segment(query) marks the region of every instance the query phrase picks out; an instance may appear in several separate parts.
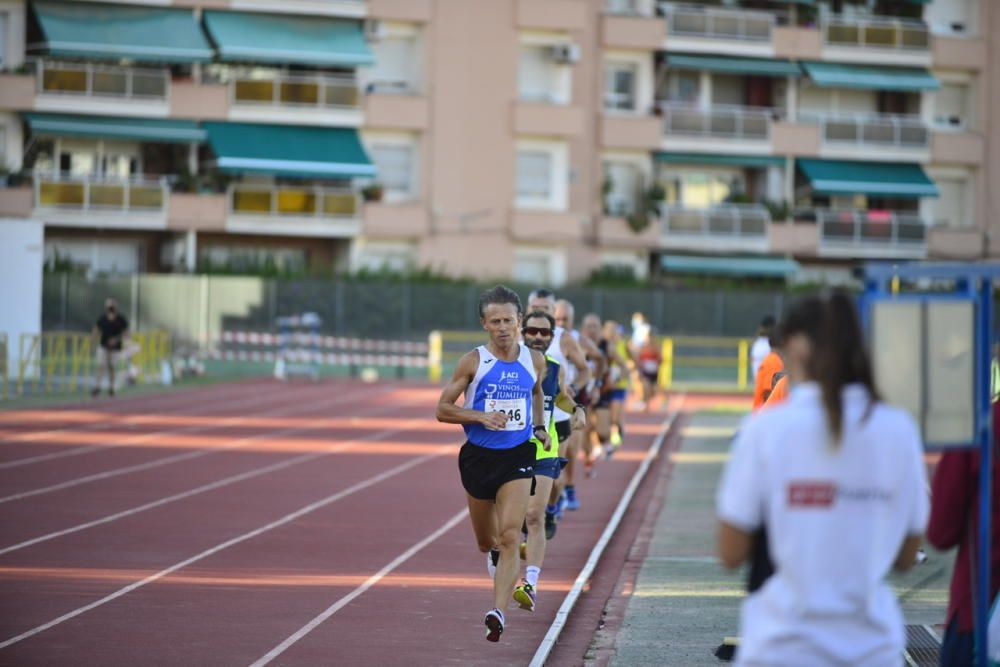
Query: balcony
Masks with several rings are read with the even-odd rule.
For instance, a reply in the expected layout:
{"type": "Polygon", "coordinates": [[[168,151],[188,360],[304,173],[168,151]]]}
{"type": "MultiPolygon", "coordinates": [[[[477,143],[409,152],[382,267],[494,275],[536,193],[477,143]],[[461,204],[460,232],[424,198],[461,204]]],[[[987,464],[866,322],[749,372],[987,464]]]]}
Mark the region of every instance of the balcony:
{"type": "Polygon", "coordinates": [[[773,122],[780,112],[770,108],[734,106],[715,106],[705,109],[692,106],[667,103],[661,106],[664,137],[663,148],[667,150],[699,150],[731,152],[750,149],[756,152],[770,152],[770,139],[773,122]],[[716,142],[706,142],[705,139],[713,139],[723,143],[722,147],[716,142]]]}
{"type": "Polygon", "coordinates": [[[662,220],[661,225],[664,247],[675,249],[679,248],[704,250],[753,250],[766,251],[768,247],[768,230],[771,220],[768,209],[760,205],[722,205],[705,209],[697,209],[667,205],[661,209],[662,220]]]}
{"type": "Polygon", "coordinates": [[[773,51],[771,42],[774,30],[784,13],[696,5],[662,4],[661,8],[667,20],[667,35],[666,42],[668,50],[697,51],[718,51],[724,48],[720,42],[731,42],[730,47],[734,54],[753,55],[761,54],[768,55],[773,51]]]}
{"type": "Polygon", "coordinates": [[[617,0],[619,1],[607,3],[602,21],[602,42],[605,48],[611,48],[633,50],[662,50],[666,37],[667,26],[663,19],[654,15],[650,7],[645,7],[640,0],[617,0]]]}
{"type": "Polygon", "coordinates": [[[824,45],[824,56],[834,55],[838,60],[870,61],[876,54],[882,64],[931,64],[931,32],[923,22],[881,17],[858,18],[830,17],[821,27],[824,45]]]}
{"type": "Polygon", "coordinates": [[[230,187],[228,192],[229,210],[226,225],[226,231],[237,233],[270,234],[290,236],[310,236],[335,238],[355,236],[360,232],[360,202],[358,193],[348,188],[335,188],[315,186],[279,186],[239,184],[230,187]]]}
{"type": "Polygon", "coordinates": [[[605,148],[622,149],[656,150],[660,148],[662,141],[662,120],[654,115],[621,115],[605,112],[602,117],[600,128],[601,145],[605,148]]]}
{"type": "Polygon", "coordinates": [[[800,120],[819,125],[824,155],[832,157],[856,157],[860,155],[870,159],[892,160],[921,158],[929,155],[931,133],[919,116],[905,116],[874,114],[800,114],[800,120]]]}
{"type": "Polygon", "coordinates": [[[34,62],[35,82],[37,97],[35,108],[41,110],[104,113],[115,115],[137,114],[167,115],[170,84],[170,70],[96,65],[92,63],[68,63],[39,60],[34,62]]]}
{"type": "Polygon", "coordinates": [[[35,214],[48,223],[75,226],[111,228],[160,229],[166,227],[166,205],[169,189],[167,178],[152,179],[144,178],[120,179],[62,174],[57,175],[36,173],[34,177],[34,192],[35,214]]]}
{"type": "Polygon", "coordinates": [[[277,75],[269,78],[237,77],[230,82],[231,118],[237,120],[284,123],[314,123],[337,126],[360,126],[362,121],[361,96],[357,82],[350,77],[277,75]]]}
{"type": "Polygon", "coordinates": [[[821,255],[848,257],[877,258],[922,258],[927,256],[928,226],[918,214],[905,212],[813,209],[795,212],[795,224],[814,223],[818,227],[819,250],[821,255]]]}

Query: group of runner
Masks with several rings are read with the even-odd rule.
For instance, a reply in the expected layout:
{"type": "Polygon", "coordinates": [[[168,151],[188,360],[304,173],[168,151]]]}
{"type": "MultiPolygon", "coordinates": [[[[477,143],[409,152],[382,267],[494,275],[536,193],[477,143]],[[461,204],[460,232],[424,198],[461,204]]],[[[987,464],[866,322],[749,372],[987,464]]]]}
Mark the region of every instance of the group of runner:
{"type": "MultiPolygon", "coordinates": [[[[526,313],[517,293],[500,284],[479,296],[478,314],[489,341],[463,356],[441,394],[436,413],[438,421],[463,425],[467,440],[460,450],[459,467],[478,548],[487,555],[487,569],[493,580],[493,607],[485,614],[486,638],[495,643],[504,631],[505,612],[511,599],[523,610],[534,611],[547,541],[553,538],[563,513],[581,508],[577,490],[581,461],[585,477],[594,477],[598,460],[612,457],[622,443],[624,407],[630,372],[643,372],[637,344],[631,350],[619,324],[587,314],[577,331],[573,305],[544,288],[530,293],[526,313]],[[525,561],[524,576],[520,579],[520,559],[525,561]]],[[[633,337],[651,341],[651,333],[644,319],[633,318],[633,337]]],[[[641,398],[647,406],[652,394],[645,391],[641,398]]]]}

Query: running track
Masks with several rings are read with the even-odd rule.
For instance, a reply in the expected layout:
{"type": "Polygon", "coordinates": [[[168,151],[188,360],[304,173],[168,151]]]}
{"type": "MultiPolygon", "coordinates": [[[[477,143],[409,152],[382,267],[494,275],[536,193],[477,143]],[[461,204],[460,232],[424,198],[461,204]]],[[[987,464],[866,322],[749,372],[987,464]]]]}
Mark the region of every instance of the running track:
{"type": "MultiPolygon", "coordinates": [[[[485,642],[482,618],[492,599],[483,556],[475,549],[456,466],[460,427],[435,423],[432,411],[439,389],[421,384],[333,382],[306,384],[247,381],[165,394],[89,402],[60,408],[0,412],[0,665],[398,665],[527,665],[657,431],[663,415],[630,415],[625,452],[600,466],[598,479],[578,481],[583,510],[567,515],[550,547],[541,580],[539,609],[533,614],[509,607],[507,631],[498,645],[485,642]]],[[[573,615],[549,664],[580,664],[629,544],[624,536],[609,551],[573,615]]],[[[637,529],[639,506],[622,526],[637,529]]]]}

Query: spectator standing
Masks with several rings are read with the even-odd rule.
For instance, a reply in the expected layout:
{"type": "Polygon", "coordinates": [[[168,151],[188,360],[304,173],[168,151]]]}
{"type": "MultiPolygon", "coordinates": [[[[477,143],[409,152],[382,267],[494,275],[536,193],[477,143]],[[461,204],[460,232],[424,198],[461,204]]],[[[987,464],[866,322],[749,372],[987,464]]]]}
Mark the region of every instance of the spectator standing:
{"type": "Polygon", "coordinates": [[[118,312],[118,306],[113,298],[106,299],[104,312],[98,317],[92,330],[92,339],[98,340],[96,373],[94,386],[91,393],[95,397],[99,395],[104,371],[108,372],[108,396],[115,396],[115,371],[122,353],[124,340],[128,334],[129,325],[127,319],[118,312]]]}

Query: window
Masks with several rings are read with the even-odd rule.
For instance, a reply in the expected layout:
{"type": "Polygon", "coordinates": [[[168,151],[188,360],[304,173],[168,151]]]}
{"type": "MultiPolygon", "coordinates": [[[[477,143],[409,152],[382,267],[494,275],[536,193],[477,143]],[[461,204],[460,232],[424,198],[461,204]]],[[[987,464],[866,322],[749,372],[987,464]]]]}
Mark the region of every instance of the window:
{"type": "Polygon", "coordinates": [[[623,162],[607,162],[604,169],[605,177],[605,186],[607,190],[605,206],[608,215],[619,217],[627,216],[635,212],[637,203],[640,196],[641,174],[637,165],[623,162]]]}
{"type": "Polygon", "coordinates": [[[414,150],[412,146],[397,144],[373,144],[370,150],[372,158],[377,168],[379,181],[389,195],[410,196],[414,193],[414,150]]]}
{"type": "Polygon", "coordinates": [[[513,272],[513,277],[515,281],[527,284],[538,285],[545,285],[550,284],[550,263],[547,257],[539,255],[522,255],[516,255],[513,272]]]}
{"type": "Polygon", "coordinates": [[[519,200],[546,200],[551,198],[552,192],[552,155],[545,151],[522,150],[518,152],[516,168],[517,174],[517,196],[519,200]]]}
{"type": "Polygon", "coordinates": [[[524,45],[521,49],[519,68],[519,94],[521,99],[526,101],[547,102],[553,102],[557,101],[554,91],[556,74],[555,66],[549,54],[551,46],[524,45]]]}
{"type": "Polygon", "coordinates": [[[967,207],[966,200],[967,181],[960,179],[954,179],[936,178],[935,181],[939,191],[939,197],[932,201],[933,213],[931,222],[936,225],[941,225],[952,228],[968,227],[971,222],[966,212],[967,207]]]}
{"type": "Polygon", "coordinates": [[[944,83],[939,91],[934,95],[934,124],[939,127],[954,129],[959,129],[965,127],[967,121],[966,117],[968,86],[958,84],[944,83]]]}
{"type": "Polygon", "coordinates": [[[744,175],[740,172],[720,170],[716,171],[707,170],[703,171],[673,171],[665,173],[660,179],[665,189],[665,202],[671,205],[694,209],[709,208],[723,203],[731,196],[745,191],[744,175]]]}
{"type": "Polygon", "coordinates": [[[630,15],[638,14],[639,12],[638,0],[606,0],[605,5],[606,11],[611,14],[630,15]]]}
{"type": "Polygon", "coordinates": [[[10,24],[9,13],[0,11],[0,67],[6,67],[6,51],[8,40],[8,28],[10,24]]]}
{"type": "Polygon", "coordinates": [[[418,66],[417,39],[411,36],[387,36],[372,44],[376,62],[370,76],[370,87],[374,92],[395,93],[404,93],[415,92],[418,88],[418,66]]]}
{"type": "Polygon", "coordinates": [[[637,68],[636,64],[620,63],[607,64],[605,71],[605,108],[607,109],[636,111],[636,96],[637,68]]]}
{"type": "Polygon", "coordinates": [[[700,75],[698,72],[682,71],[675,71],[670,73],[668,81],[668,98],[670,102],[689,103],[694,103],[698,101],[700,90],[700,75]]]}

